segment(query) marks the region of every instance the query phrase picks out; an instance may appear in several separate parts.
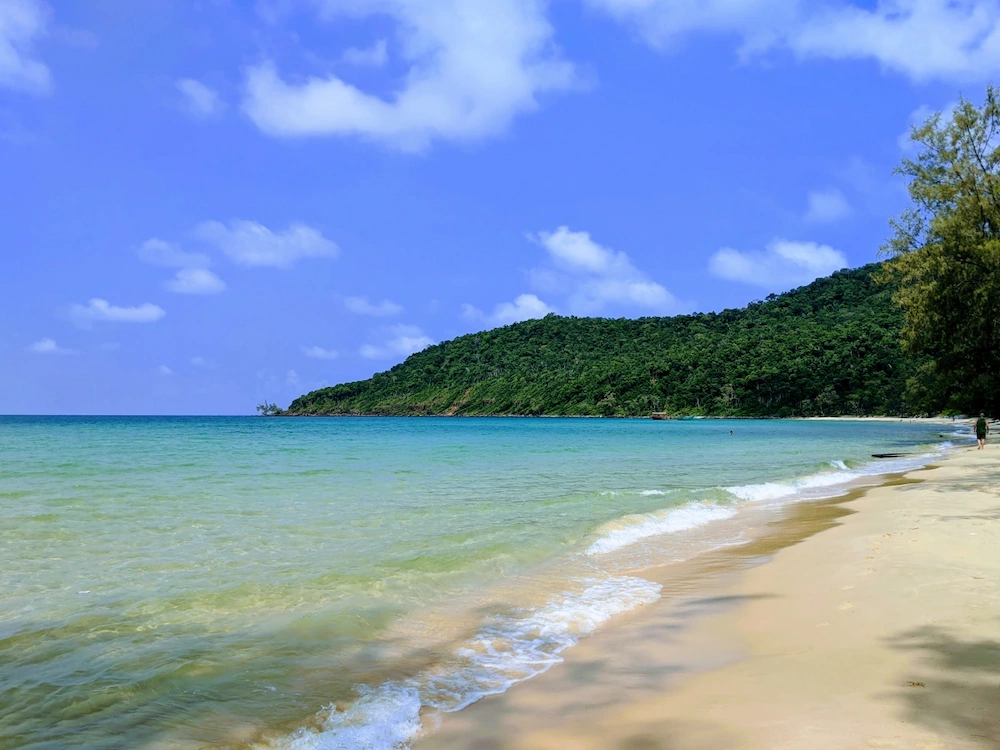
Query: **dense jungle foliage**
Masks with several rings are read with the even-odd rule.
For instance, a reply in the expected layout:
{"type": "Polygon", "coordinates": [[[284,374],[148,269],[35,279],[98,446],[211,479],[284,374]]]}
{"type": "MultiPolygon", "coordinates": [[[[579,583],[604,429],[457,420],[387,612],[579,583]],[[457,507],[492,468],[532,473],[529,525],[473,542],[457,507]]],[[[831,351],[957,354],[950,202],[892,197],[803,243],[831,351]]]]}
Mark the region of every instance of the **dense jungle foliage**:
{"type": "Polygon", "coordinates": [[[637,416],[660,412],[677,415],[787,416],[900,414],[911,410],[904,398],[907,380],[923,362],[903,356],[899,342],[903,314],[892,300],[892,290],[873,281],[876,264],[845,271],[743,308],[714,313],[635,319],[613,319],[549,316],[458,338],[430,347],[371,379],[320,389],[296,399],[284,413],[291,415],[568,415],[637,416]]]}

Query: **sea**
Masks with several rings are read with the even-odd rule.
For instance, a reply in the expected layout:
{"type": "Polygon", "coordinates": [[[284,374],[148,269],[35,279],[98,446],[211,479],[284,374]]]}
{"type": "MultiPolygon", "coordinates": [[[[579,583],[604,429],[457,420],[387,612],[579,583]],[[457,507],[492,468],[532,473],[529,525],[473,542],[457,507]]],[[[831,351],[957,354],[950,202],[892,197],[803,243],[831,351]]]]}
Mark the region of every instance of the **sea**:
{"type": "Polygon", "coordinates": [[[621,615],[659,600],[662,589],[641,573],[748,540],[756,529],[795,503],[830,497],[927,464],[970,439],[967,429],[916,421],[704,420],[459,418],[0,417],[0,749],[243,748],[267,750],[401,750],[432,729],[440,716],[512,688],[560,663],[566,650],[621,615]]]}

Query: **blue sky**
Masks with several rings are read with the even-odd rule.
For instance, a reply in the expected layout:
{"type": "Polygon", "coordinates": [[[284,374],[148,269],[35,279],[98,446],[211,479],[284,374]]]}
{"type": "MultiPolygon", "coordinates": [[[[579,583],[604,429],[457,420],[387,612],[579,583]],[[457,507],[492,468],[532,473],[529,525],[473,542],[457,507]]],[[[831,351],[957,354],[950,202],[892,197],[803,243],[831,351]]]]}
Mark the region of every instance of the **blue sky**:
{"type": "Polygon", "coordinates": [[[732,308],[876,257],[892,216],[907,204],[904,186],[893,174],[912,122],[965,96],[977,102],[1000,64],[1000,1],[692,0],[152,0],[0,0],[0,335],[0,413],[249,413],[265,398],[283,405],[313,387],[369,377],[433,342],[551,312],[636,317],[732,308]]]}

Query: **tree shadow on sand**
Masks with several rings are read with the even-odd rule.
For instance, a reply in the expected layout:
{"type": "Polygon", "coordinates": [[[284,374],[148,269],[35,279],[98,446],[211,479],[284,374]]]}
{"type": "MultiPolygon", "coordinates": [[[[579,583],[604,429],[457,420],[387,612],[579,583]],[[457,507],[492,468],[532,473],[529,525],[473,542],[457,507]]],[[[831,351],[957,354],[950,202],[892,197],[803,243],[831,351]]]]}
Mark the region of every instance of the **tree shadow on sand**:
{"type": "Polygon", "coordinates": [[[927,727],[943,735],[993,748],[1000,748],[1000,642],[992,640],[963,640],[945,631],[922,627],[890,638],[891,648],[919,653],[924,673],[917,672],[892,695],[905,706],[907,721],[927,727]]]}

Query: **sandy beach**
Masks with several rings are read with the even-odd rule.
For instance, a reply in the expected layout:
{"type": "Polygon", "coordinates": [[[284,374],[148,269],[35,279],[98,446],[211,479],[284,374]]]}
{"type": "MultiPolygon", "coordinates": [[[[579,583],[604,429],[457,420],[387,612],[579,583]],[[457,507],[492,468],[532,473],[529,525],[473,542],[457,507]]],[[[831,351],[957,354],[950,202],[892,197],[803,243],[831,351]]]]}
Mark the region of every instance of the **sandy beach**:
{"type": "Polygon", "coordinates": [[[641,573],[665,585],[662,600],[629,615],[567,652],[566,661],[539,677],[442,720],[438,730],[415,746],[419,748],[628,748],[634,750],[707,750],[717,748],[927,748],[1000,747],[1000,561],[997,545],[1000,516],[1000,448],[992,444],[986,451],[960,450],[933,466],[832,501],[798,504],[754,542],[701,555],[696,561],[641,573]]]}

